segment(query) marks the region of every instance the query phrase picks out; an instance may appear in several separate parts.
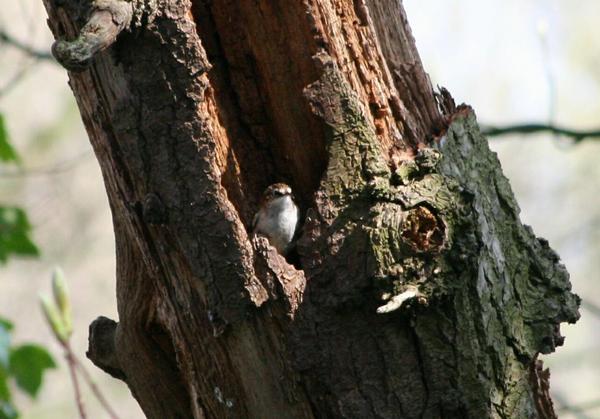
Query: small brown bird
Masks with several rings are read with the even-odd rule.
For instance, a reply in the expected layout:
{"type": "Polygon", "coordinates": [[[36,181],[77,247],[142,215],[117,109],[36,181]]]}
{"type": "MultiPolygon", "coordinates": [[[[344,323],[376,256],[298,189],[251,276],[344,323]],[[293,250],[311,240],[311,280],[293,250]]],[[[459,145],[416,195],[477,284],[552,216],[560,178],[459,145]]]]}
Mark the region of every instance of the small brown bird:
{"type": "Polygon", "coordinates": [[[263,194],[261,205],[253,220],[253,233],[262,235],[268,238],[270,244],[274,246],[280,254],[285,255],[288,250],[295,233],[299,219],[299,210],[294,201],[291,188],[287,184],[281,183],[276,183],[269,186],[263,194]]]}

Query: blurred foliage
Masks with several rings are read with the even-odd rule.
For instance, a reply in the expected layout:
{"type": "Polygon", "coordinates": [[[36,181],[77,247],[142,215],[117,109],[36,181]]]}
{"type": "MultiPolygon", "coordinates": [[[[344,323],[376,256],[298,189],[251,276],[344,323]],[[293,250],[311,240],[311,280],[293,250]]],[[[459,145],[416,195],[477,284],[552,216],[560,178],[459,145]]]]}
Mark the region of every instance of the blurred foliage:
{"type": "Polygon", "coordinates": [[[25,344],[15,348],[11,351],[9,361],[10,371],[19,387],[28,394],[33,397],[37,396],[42,383],[43,373],[46,369],[56,367],[54,360],[44,348],[34,344],[25,344]]]}
{"type": "Polygon", "coordinates": [[[12,392],[9,384],[12,380],[18,388],[33,398],[37,396],[42,383],[44,372],[48,369],[57,367],[54,360],[47,350],[41,346],[33,344],[25,344],[14,347],[11,342],[11,333],[14,327],[10,321],[0,318],[0,419],[16,419],[19,415],[12,401],[12,392]]]}
{"type": "Polygon", "coordinates": [[[26,213],[23,209],[16,207],[8,207],[0,206],[0,263],[6,263],[10,254],[25,256],[39,256],[39,251],[37,247],[30,238],[31,227],[26,213]]]}
{"type": "MultiPolygon", "coordinates": [[[[0,263],[6,263],[10,254],[29,256],[39,256],[39,250],[30,238],[31,227],[26,212],[20,208],[0,205],[0,263]]],[[[20,163],[20,158],[15,150],[10,143],[9,137],[3,115],[0,113],[0,160],[6,163],[20,163]]]]}
{"type": "Polygon", "coordinates": [[[20,162],[20,158],[10,143],[6,126],[3,115],[0,113],[0,160],[4,162],[20,162]]]}
{"type": "MultiPolygon", "coordinates": [[[[44,347],[29,343],[16,346],[12,345],[11,334],[14,328],[13,323],[6,319],[0,317],[0,419],[13,419],[18,418],[19,414],[12,401],[11,383],[32,398],[36,397],[41,387],[45,370],[57,367],[53,358],[44,347]]],[[[31,227],[26,213],[22,208],[0,205],[0,264],[7,263],[9,256],[39,256],[39,250],[30,237],[31,227]]],[[[10,143],[3,116],[0,113],[0,161],[7,163],[20,163],[20,158],[10,143]]]]}

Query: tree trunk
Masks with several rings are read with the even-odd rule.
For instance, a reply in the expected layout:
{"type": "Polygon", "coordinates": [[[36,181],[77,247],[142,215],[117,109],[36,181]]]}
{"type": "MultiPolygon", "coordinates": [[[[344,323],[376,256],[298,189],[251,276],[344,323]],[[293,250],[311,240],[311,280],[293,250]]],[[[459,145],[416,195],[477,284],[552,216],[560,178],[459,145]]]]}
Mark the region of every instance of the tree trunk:
{"type": "Polygon", "coordinates": [[[496,157],[480,133],[471,108],[455,107],[449,93],[434,94],[420,62],[400,0],[96,0],[90,10],[83,10],[75,0],[44,0],[55,37],[54,55],[70,69],[70,82],[102,171],[112,211],[117,249],[117,294],[120,323],[101,317],[91,325],[89,356],[101,369],[126,382],[148,418],[521,418],[554,416],[544,373],[536,358],[562,344],[558,324],[577,320],[578,297],[571,293],[567,272],[549,246],[518,219],[519,209],[496,157]],[[251,238],[250,224],[263,188],[279,180],[291,185],[305,214],[297,249],[286,260],[262,238],[251,238]]]}

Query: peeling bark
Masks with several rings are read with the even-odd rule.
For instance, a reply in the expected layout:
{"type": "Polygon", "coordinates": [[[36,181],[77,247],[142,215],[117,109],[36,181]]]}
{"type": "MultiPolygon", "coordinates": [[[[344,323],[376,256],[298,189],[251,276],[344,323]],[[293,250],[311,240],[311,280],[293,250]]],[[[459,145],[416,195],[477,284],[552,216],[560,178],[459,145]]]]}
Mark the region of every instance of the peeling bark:
{"type": "Polygon", "coordinates": [[[520,223],[515,199],[469,108],[456,108],[446,90],[435,96],[417,54],[401,3],[393,0],[274,0],[164,0],[131,2],[131,20],[108,18],[105,11],[126,1],[107,0],[80,19],[78,8],[70,1],[44,0],[58,45],[75,45],[86,39],[92,20],[103,40],[85,54],[86,69],[68,76],[101,168],[113,214],[117,253],[117,292],[119,323],[99,318],[90,329],[90,359],[108,373],[125,381],[149,418],[290,418],[545,417],[552,407],[532,372],[538,353],[549,353],[562,343],[558,326],[577,319],[578,297],[571,293],[567,272],[549,245],[520,223]],[[249,226],[263,188],[278,180],[291,184],[306,215],[297,248],[287,261],[262,238],[249,237],[249,226]]]}

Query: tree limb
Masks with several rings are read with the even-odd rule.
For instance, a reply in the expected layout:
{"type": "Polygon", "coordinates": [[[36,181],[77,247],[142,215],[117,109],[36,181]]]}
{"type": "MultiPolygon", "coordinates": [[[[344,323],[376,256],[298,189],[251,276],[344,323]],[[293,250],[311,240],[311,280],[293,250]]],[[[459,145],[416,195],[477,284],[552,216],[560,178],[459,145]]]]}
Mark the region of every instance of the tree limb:
{"type": "Polygon", "coordinates": [[[95,365],[113,377],[125,381],[126,377],[119,363],[116,352],[115,345],[115,335],[118,323],[106,317],[100,316],[90,324],[89,331],[89,346],[86,355],[95,365]]]}
{"type": "Polygon", "coordinates": [[[114,43],[119,33],[130,25],[133,15],[133,6],[131,2],[120,0],[98,0],[93,3],[92,12],[88,20],[81,30],[78,37],[74,40],[57,40],[52,47],[52,53],[56,59],[62,66],[71,71],[83,71],[89,66],[91,60],[96,53],[105,49],[114,43]]]}
{"type": "Polygon", "coordinates": [[[504,126],[500,127],[488,126],[483,127],[482,131],[485,136],[498,136],[510,134],[530,134],[547,131],[547,132],[572,138],[574,142],[579,142],[588,138],[600,138],[600,129],[585,131],[576,130],[558,126],[551,124],[545,124],[532,123],[528,124],[521,124],[504,126]]]}
{"type": "Polygon", "coordinates": [[[49,52],[37,50],[31,46],[24,43],[18,40],[4,30],[0,28],[0,42],[11,46],[32,57],[38,60],[49,60],[54,61],[53,55],[49,52]]]}

